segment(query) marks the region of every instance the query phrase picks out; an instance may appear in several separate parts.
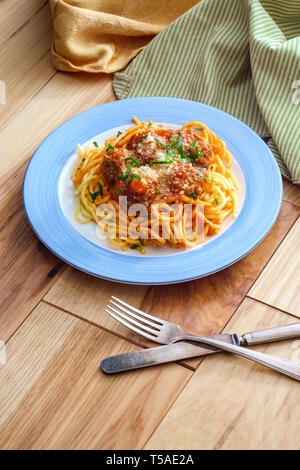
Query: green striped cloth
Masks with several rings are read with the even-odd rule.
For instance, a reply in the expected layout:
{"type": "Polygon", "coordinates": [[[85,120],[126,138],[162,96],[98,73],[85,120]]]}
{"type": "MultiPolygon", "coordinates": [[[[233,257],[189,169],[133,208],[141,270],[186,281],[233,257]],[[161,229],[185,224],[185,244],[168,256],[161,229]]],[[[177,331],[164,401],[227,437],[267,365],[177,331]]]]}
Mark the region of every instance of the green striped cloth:
{"type": "Polygon", "coordinates": [[[169,25],[124,69],[114,74],[114,89],[118,98],[145,96],[167,96],[184,98],[201,102],[221,109],[235,116],[247,124],[266,140],[276,159],[283,175],[295,183],[300,185],[300,0],[204,0],[169,25]]]}

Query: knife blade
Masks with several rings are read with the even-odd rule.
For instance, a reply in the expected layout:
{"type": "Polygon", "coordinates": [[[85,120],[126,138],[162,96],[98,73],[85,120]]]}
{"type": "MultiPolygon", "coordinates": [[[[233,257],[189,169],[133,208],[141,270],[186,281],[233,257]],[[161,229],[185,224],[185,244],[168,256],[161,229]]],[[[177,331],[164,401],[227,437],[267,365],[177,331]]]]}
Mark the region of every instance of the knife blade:
{"type": "MultiPolygon", "coordinates": [[[[106,373],[113,373],[161,364],[189,358],[196,357],[221,351],[218,349],[207,345],[202,347],[200,343],[196,343],[189,341],[181,341],[176,343],[127,353],[109,357],[102,360],[100,366],[102,371],[106,373]]],[[[235,334],[222,334],[220,335],[211,336],[211,337],[231,344],[241,345],[239,336],[235,334]]]]}
{"type": "MultiPolygon", "coordinates": [[[[196,357],[221,351],[208,345],[203,346],[199,343],[188,341],[181,341],[176,343],[141,350],[109,357],[102,360],[100,366],[103,372],[110,374],[165,363],[196,357]]],[[[300,322],[298,322],[273,328],[247,333],[241,336],[234,334],[223,334],[211,336],[212,338],[232,344],[240,346],[245,346],[283,340],[300,337],[300,322]]]]}

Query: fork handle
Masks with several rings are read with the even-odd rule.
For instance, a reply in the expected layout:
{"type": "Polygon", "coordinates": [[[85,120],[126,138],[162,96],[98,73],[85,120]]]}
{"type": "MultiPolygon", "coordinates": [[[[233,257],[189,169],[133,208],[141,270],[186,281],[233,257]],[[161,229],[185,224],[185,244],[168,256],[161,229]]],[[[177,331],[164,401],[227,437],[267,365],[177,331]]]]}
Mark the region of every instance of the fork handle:
{"type": "Polygon", "coordinates": [[[291,361],[274,357],[260,352],[246,349],[239,346],[234,345],[210,338],[203,337],[194,335],[183,334],[182,336],[176,338],[173,342],[181,340],[189,340],[203,343],[204,344],[217,347],[222,350],[239,355],[240,356],[258,363],[277,371],[294,379],[300,381],[300,365],[291,361]]]}
{"type": "Polygon", "coordinates": [[[295,323],[273,328],[267,329],[254,332],[247,333],[242,336],[242,345],[251,345],[269,342],[277,341],[294,338],[300,336],[300,322],[295,323]]]}

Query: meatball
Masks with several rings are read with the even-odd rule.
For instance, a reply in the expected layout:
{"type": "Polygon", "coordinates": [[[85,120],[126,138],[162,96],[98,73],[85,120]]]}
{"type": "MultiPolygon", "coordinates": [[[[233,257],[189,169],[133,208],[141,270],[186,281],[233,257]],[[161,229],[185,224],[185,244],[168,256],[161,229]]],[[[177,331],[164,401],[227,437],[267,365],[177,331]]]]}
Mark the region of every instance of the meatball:
{"type": "Polygon", "coordinates": [[[123,173],[126,169],[125,161],[125,157],[118,152],[110,151],[109,154],[105,154],[104,158],[101,164],[101,171],[107,184],[111,186],[114,186],[117,180],[118,175],[123,173]]]}
{"type": "Polygon", "coordinates": [[[133,169],[131,176],[136,175],[132,180],[129,185],[129,189],[128,196],[136,202],[141,202],[147,205],[149,205],[154,201],[159,184],[159,179],[158,175],[156,171],[147,166],[141,166],[141,167],[133,169]]]}
{"type": "Polygon", "coordinates": [[[159,149],[159,145],[155,139],[153,133],[147,132],[149,133],[141,133],[132,137],[128,143],[127,148],[130,152],[131,156],[132,156],[142,165],[148,164],[155,160],[155,156],[159,149]]]}
{"type": "Polygon", "coordinates": [[[213,156],[212,150],[210,144],[203,139],[192,129],[188,128],[189,129],[182,129],[179,131],[174,132],[168,136],[169,142],[171,142],[174,137],[178,143],[180,133],[182,137],[182,149],[184,153],[195,157],[199,154],[199,158],[194,158],[193,162],[196,166],[200,166],[209,165],[212,160],[213,156]]]}
{"type": "Polygon", "coordinates": [[[176,163],[171,166],[169,171],[166,175],[168,179],[167,185],[170,189],[170,193],[184,194],[189,196],[201,185],[201,181],[198,174],[198,170],[192,164],[188,163],[176,163]]]}

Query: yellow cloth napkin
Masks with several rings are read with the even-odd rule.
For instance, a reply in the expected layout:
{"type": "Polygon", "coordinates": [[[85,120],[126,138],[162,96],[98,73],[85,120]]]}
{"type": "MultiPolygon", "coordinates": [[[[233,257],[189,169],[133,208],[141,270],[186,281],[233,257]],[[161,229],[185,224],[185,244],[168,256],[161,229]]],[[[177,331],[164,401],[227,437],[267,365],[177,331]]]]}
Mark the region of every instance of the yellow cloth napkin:
{"type": "Polygon", "coordinates": [[[52,47],[52,53],[55,67],[62,71],[83,71],[97,73],[101,72],[110,73],[121,69],[142,49],[146,46],[151,39],[179,16],[199,2],[199,0],[50,0],[50,4],[53,21],[54,36],[52,47]]]}

